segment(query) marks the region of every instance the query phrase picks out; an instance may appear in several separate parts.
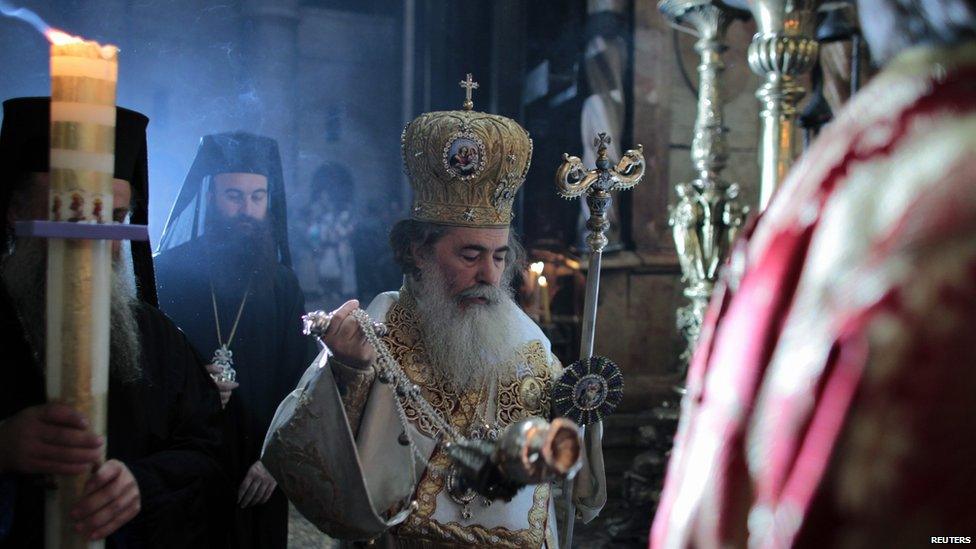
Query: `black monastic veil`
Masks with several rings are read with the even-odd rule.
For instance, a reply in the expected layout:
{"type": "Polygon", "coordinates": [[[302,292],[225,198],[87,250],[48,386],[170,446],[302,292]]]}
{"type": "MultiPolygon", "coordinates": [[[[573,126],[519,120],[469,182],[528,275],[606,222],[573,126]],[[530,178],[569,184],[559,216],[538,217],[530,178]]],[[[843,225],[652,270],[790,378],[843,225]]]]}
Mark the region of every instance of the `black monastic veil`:
{"type": "Polygon", "coordinates": [[[268,206],[272,221],[272,235],[275,241],[279,260],[282,265],[291,267],[291,259],[288,241],[285,191],[278,145],[274,139],[245,132],[230,132],[204,136],[199,143],[196,155],[168,217],[156,252],[161,253],[203,237],[207,228],[205,222],[209,214],[207,197],[213,176],[220,173],[252,173],[264,175],[268,180],[269,202],[268,206]]]}
{"type": "Polygon", "coordinates": [[[253,464],[258,461],[264,436],[279,403],[294,388],[316,353],[314,342],[301,333],[301,317],[304,312],[304,297],[290,263],[287,235],[285,192],[277,144],[273,139],[242,132],[205,135],[168,219],[155,260],[161,308],[182,328],[198,352],[209,360],[227,339],[233,325],[237,325],[233,341],[229,345],[239,386],[234,389],[224,411],[225,457],[232,487],[221,506],[235,511],[229,530],[232,547],[284,547],[287,535],[287,501],[279,489],[266,504],[239,509],[236,492],[253,464]],[[248,242],[243,242],[244,260],[239,267],[219,259],[222,233],[212,228],[219,214],[210,206],[209,186],[214,176],[221,173],[248,173],[265,175],[268,180],[268,214],[272,251],[251,254],[248,242]],[[248,256],[264,258],[251,261],[248,256]],[[239,309],[239,322],[234,321],[239,309]]]}
{"type": "MultiPolygon", "coordinates": [[[[214,495],[224,479],[219,465],[218,397],[200,359],[179,329],[154,306],[156,299],[148,242],[139,242],[131,246],[140,299],[132,304],[141,346],[140,378],[127,381],[112,373],[109,386],[107,458],[122,461],[137,480],[141,502],[141,512],[107,539],[108,548],[151,547],[215,547],[220,542],[210,537],[207,515],[213,507],[214,495]]],[[[14,186],[34,172],[48,172],[50,101],[46,96],[5,100],[0,146],[4,184],[0,186],[0,212],[6,216],[14,186]]],[[[46,402],[42,350],[32,348],[16,305],[5,284],[0,284],[0,339],[5,358],[0,369],[0,422],[9,419],[26,408],[46,402]]],[[[12,502],[12,524],[0,525],[0,548],[43,547],[44,483],[37,475],[3,474],[0,503],[12,502]]],[[[116,112],[115,177],[131,182],[133,194],[130,222],[145,224],[148,206],[146,136],[147,116],[119,107],[116,112]]],[[[8,244],[8,225],[0,222],[4,244],[8,244]]]]}

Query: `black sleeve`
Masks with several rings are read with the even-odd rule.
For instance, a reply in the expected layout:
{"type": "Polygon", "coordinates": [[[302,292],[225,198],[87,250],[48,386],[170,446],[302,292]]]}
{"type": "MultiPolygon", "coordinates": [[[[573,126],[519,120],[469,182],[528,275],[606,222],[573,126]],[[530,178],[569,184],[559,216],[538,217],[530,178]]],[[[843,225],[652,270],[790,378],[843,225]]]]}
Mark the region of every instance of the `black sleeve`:
{"type": "MultiPolygon", "coordinates": [[[[0,365],[0,423],[25,409],[45,402],[44,379],[41,366],[26,339],[15,308],[4,286],[0,282],[0,349],[4,355],[0,365]]],[[[31,547],[43,544],[44,491],[40,475],[0,474],[0,548],[13,547],[31,547]]]]}
{"type": "Polygon", "coordinates": [[[306,313],[304,295],[293,272],[289,269],[282,267],[282,286],[284,290],[282,294],[286,301],[283,308],[282,337],[283,346],[279,351],[282,358],[279,370],[278,383],[278,401],[282,399],[295,388],[305,371],[318,354],[318,349],[314,339],[302,333],[302,324],[301,317],[306,313]]]}
{"type": "Polygon", "coordinates": [[[192,348],[181,331],[158,310],[152,309],[147,313],[149,326],[142,332],[152,334],[145,338],[144,355],[147,366],[156,369],[158,383],[146,390],[166,393],[162,400],[157,400],[158,393],[146,401],[161,402],[166,409],[154,411],[152,415],[162,418],[163,429],[153,437],[152,452],[126,461],[139,486],[144,517],[140,517],[141,521],[152,523],[144,530],[168,537],[174,534],[167,529],[174,527],[181,531],[179,539],[199,539],[210,515],[209,506],[226,482],[217,457],[221,442],[218,424],[220,411],[219,395],[199,356],[192,348]],[[186,532],[192,523],[198,532],[186,532]]]}

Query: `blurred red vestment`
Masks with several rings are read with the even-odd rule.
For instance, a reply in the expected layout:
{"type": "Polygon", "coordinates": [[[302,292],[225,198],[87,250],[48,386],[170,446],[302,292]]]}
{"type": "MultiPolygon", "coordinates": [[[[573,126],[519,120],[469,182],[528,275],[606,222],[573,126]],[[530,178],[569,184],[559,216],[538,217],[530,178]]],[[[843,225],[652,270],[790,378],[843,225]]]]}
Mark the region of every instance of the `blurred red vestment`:
{"type": "Polygon", "coordinates": [[[915,48],[900,55],[849,103],[795,166],[755,229],[738,243],[721,284],[716,289],[689,372],[678,433],[650,540],[651,548],[718,547],[894,547],[928,545],[934,536],[976,536],[976,440],[971,433],[976,419],[976,43],[950,49],[915,48]]]}

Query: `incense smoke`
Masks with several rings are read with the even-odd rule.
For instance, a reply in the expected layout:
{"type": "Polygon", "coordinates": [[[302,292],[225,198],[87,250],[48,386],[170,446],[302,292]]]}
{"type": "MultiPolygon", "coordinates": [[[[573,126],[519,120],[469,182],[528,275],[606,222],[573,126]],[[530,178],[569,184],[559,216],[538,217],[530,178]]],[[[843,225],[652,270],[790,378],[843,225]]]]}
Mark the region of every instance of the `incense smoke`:
{"type": "Polygon", "coordinates": [[[24,8],[17,8],[2,0],[0,0],[0,13],[9,17],[19,19],[29,24],[46,37],[52,44],[59,45],[83,41],[80,37],[74,36],[52,27],[45,22],[41,17],[31,10],[24,8]]]}
{"type": "Polygon", "coordinates": [[[42,34],[47,36],[52,27],[45,22],[41,17],[31,10],[20,7],[15,7],[7,2],[0,0],[0,11],[3,15],[21,20],[29,24],[42,34]]]}

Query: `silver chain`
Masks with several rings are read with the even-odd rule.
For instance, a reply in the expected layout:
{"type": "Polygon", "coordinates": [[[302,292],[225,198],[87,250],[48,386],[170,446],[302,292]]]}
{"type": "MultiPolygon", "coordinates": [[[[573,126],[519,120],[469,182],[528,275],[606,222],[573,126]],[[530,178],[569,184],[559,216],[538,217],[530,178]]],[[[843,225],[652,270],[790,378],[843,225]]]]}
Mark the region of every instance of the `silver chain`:
{"type": "MultiPolygon", "coordinates": [[[[403,433],[415,463],[422,465],[429,471],[434,471],[428,460],[419,450],[411,433],[410,424],[404,407],[409,403],[425,418],[440,437],[438,443],[447,445],[465,440],[464,436],[431,405],[421,393],[420,389],[406,374],[377,332],[385,333],[386,327],[382,324],[375,323],[363,309],[356,309],[351,314],[360,326],[368,342],[377,353],[376,363],[380,382],[389,385],[393,392],[395,408],[403,429],[403,433]]],[[[483,415],[476,409],[472,422],[476,423],[480,415],[484,421],[484,433],[480,436],[493,440],[498,436],[497,425],[494,421],[490,426],[487,417],[487,409],[483,415]]],[[[461,517],[468,520],[471,516],[469,505],[472,501],[451,495],[451,499],[461,507],[461,517]]],[[[436,474],[449,476],[458,472],[453,469],[436,468],[436,474]]],[[[416,467],[411,464],[410,471],[413,485],[417,485],[416,467]]],[[[490,499],[482,498],[482,505],[486,507],[491,505],[490,499]]],[[[417,501],[409,502],[412,509],[417,509],[417,501]]]]}
{"type": "Polygon", "coordinates": [[[430,423],[433,428],[449,443],[458,441],[464,438],[452,424],[443,418],[440,414],[422,395],[419,387],[413,383],[376,333],[376,325],[365,311],[360,308],[350,313],[357,321],[364,333],[367,340],[377,353],[377,359],[380,381],[389,384],[394,393],[397,410],[412,450],[419,456],[421,455],[414,445],[408,429],[409,422],[406,417],[404,406],[407,402],[411,403],[430,423]]]}

